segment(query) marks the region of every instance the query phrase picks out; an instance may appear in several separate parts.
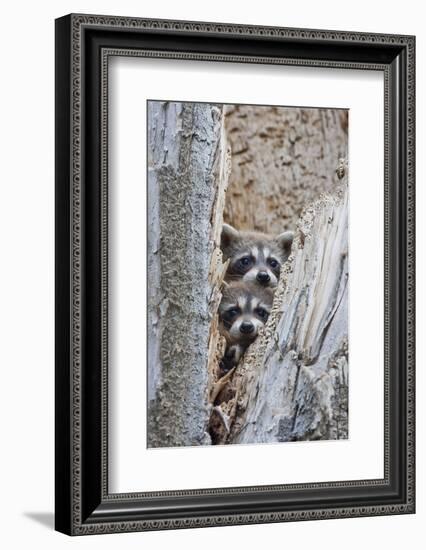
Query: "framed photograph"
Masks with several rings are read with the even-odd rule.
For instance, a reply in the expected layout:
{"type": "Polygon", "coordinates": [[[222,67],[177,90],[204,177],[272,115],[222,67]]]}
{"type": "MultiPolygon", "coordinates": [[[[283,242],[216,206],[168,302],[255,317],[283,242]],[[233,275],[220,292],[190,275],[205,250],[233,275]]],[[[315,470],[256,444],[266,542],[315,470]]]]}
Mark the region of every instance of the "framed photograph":
{"type": "Polygon", "coordinates": [[[56,21],[56,530],[73,535],[415,513],[414,362],[415,38],[406,36],[72,14],[56,21]]]}

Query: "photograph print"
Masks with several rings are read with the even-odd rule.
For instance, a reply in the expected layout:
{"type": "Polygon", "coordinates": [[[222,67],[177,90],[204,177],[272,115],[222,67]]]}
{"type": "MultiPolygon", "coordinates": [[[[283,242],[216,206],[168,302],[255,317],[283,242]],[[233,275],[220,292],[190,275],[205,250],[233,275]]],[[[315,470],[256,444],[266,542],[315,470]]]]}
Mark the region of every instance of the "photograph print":
{"type": "Polygon", "coordinates": [[[349,344],[348,335],[349,254],[348,247],[348,110],[325,107],[225,104],[177,101],[149,100],[147,104],[148,289],[147,410],[147,448],[272,443],[348,439],[349,344]]]}

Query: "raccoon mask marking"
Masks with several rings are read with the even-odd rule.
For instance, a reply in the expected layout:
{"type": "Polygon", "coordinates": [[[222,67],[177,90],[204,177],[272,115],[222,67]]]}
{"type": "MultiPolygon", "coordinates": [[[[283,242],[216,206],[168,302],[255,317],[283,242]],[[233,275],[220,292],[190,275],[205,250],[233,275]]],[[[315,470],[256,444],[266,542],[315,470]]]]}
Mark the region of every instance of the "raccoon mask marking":
{"type": "Polygon", "coordinates": [[[227,224],[224,223],[221,236],[221,249],[225,260],[229,259],[230,261],[225,278],[228,282],[239,280],[249,283],[259,284],[265,287],[277,287],[281,266],[289,258],[294,235],[292,231],[287,231],[277,236],[272,236],[261,232],[239,231],[227,224]]]}
{"type": "Polygon", "coordinates": [[[247,348],[257,336],[260,329],[265,325],[271,310],[273,299],[273,289],[251,283],[235,282],[229,284],[225,287],[219,309],[219,331],[225,337],[227,344],[225,354],[220,367],[225,371],[229,370],[236,365],[247,348]]]}

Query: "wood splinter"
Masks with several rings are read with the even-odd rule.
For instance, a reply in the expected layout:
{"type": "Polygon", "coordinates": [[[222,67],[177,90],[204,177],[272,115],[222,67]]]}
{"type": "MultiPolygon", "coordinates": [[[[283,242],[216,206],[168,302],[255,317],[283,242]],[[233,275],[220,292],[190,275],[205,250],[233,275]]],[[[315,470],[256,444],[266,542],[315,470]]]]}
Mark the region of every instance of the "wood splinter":
{"type": "Polygon", "coordinates": [[[229,433],[230,431],[229,417],[222,410],[220,406],[214,406],[211,413],[216,412],[222,424],[225,429],[226,433],[229,433]]]}
{"type": "Polygon", "coordinates": [[[232,376],[236,368],[237,367],[233,367],[229,372],[218,380],[213,387],[212,390],[210,399],[211,403],[214,403],[217,397],[222,390],[226,385],[232,376]]]}

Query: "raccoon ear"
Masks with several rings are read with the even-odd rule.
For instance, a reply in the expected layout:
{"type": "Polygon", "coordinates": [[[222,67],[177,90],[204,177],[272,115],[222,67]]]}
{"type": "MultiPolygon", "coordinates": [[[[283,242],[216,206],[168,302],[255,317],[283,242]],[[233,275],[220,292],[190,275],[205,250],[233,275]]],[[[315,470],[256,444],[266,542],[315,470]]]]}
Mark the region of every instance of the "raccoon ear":
{"type": "Polygon", "coordinates": [[[223,251],[230,246],[231,243],[238,238],[239,234],[239,232],[234,228],[231,225],[224,223],[222,228],[221,239],[221,250],[223,251]]]}
{"type": "Polygon", "coordinates": [[[292,231],[287,231],[282,233],[276,237],[276,240],[283,250],[288,254],[290,253],[290,252],[294,237],[294,232],[292,231]]]}

